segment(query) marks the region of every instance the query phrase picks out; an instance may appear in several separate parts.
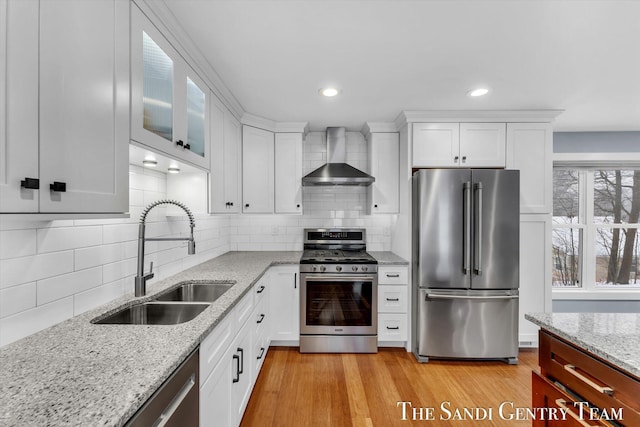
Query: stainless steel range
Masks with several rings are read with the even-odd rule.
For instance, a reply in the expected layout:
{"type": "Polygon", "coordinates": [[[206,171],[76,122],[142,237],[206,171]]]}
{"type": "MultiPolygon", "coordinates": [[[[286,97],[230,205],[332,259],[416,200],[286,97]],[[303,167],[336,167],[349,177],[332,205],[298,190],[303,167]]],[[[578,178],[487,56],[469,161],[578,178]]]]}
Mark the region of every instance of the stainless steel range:
{"type": "Polygon", "coordinates": [[[366,252],[366,233],[364,229],[305,229],[304,251],[300,263],[301,292],[300,329],[300,353],[377,353],[377,296],[378,292],[377,265],[376,259],[366,252]]]}

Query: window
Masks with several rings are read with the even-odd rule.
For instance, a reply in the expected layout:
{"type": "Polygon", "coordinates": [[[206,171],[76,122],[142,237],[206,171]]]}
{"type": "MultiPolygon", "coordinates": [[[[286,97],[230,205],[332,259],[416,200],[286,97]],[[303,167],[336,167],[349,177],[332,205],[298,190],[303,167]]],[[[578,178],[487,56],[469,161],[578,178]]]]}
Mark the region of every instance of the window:
{"type": "Polygon", "coordinates": [[[640,288],[640,239],[638,235],[640,210],[640,170],[620,169],[584,169],[555,167],[554,172],[552,255],[552,266],[553,272],[552,283],[555,288],[580,288],[587,289],[606,288],[619,289],[640,288]]]}

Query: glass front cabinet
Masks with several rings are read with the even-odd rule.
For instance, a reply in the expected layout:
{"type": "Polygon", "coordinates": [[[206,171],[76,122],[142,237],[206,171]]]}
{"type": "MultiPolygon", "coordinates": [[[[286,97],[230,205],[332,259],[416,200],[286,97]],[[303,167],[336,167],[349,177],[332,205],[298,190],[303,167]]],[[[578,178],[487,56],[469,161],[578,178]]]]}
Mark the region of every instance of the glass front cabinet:
{"type": "Polygon", "coordinates": [[[209,91],[204,83],[160,32],[137,7],[132,6],[132,37],[131,41],[132,63],[132,88],[131,92],[132,140],[164,153],[208,170],[209,164],[209,149],[208,145],[209,121],[209,91]]]}

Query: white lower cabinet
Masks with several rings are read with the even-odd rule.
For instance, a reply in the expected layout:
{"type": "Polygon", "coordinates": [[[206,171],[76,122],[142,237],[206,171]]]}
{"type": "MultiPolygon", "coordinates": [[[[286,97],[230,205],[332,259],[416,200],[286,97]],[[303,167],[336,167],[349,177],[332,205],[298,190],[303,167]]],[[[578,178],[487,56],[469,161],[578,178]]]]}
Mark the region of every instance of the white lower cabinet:
{"type": "Polygon", "coordinates": [[[271,326],[271,338],[274,345],[298,345],[300,332],[300,299],[299,266],[283,266],[273,267],[269,270],[270,288],[270,312],[272,313],[271,326]]]}
{"type": "Polygon", "coordinates": [[[239,425],[251,395],[252,390],[267,353],[270,341],[269,280],[268,271],[240,301],[222,321],[200,344],[200,426],[234,427],[239,425]]]}
{"type": "Polygon", "coordinates": [[[405,266],[380,266],[378,272],[378,340],[379,346],[395,346],[407,341],[409,327],[408,306],[409,289],[408,282],[408,268],[405,266]]]}

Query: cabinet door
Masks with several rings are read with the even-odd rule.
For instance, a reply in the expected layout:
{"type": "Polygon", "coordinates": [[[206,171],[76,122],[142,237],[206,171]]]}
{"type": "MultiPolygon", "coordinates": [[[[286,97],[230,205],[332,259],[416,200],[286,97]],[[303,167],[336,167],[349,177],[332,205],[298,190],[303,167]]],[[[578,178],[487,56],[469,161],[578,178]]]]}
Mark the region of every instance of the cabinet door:
{"type": "Polygon", "coordinates": [[[231,396],[232,394],[232,416],[234,420],[231,425],[239,425],[250,397],[253,385],[253,373],[255,356],[253,350],[252,334],[253,326],[252,322],[248,322],[240,331],[236,339],[232,345],[233,357],[232,376],[233,374],[231,396]]]}
{"type": "Polygon", "coordinates": [[[460,131],[458,123],[413,123],[413,141],[412,166],[416,168],[423,167],[457,167],[459,164],[459,133],[460,131]]]}
{"type": "Polygon", "coordinates": [[[210,124],[211,135],[210,202],[210,213],[235,213],[240,212],[241,204],[240,190],[241,174],[241,131],[240,124],[224,105],[211,93],[210,124]]]}
{"type": "Polygon", "coordinates": [[[501,168],[505,167],[506,124],[502,123],[460,123],[460,167],[492,167],[501,168]]]}
{"type": "Polygon", "coordinates": [[[128,212],[129,81],[129,3],[115,0],[66,0],[54,2],[40,1],[40,137],[39,146],[40,168],[40,212],[128,212]],[[53,182],[66,183],[66,190],[61,188],[49,190],[53,182]]]}
{"type": "Polygon", "coordinates": [[[375,133],[369,135],[368,144],[369,163],[371,175],[375,177],[375,181],[369,188],[370,193],[371,213],[399,213],[399,135],[396,133],[375,133]]]}
{"type": "Polygon", "coordinates": [[[277,133],[275,136],[275,213],[302,213],[302,135],[299,133],[277,133]]]}
{"type": "Polygon", "coordinates": [[[235,353],[235,348],[229,347],[219,364],[215,367],[209,376],[205,380],[201,375],[200,398],[200,427],[234,426],[236,412],[232,410],[232,398],[231,393],[234,378],[237,373],[236,359],[232,357],[235,353]]]}
{"type": "Polygon", "coordinates": [[[283,341],[285,345],[292,345],[291,341],[299,342],[300,334],[300,304],[299,281],[298,267],[279,267],[270,269],[270,293],[271,331],[271,338],[272,342],[283,341]]]}
{"type": "Polygon", "coordinates": [[[242,164],[243,213],[274,213],[274,134],[268,131],[244,125],[242,138],[243,142],[242,164]]]}
{"type": "Polygon", "coordinates": [[[209,169],[208,158],[208,100],[209,92],[206,86],[156,27],[151,23],[139,8],[132,6],[131,33],[131,138],[136,141],[168,155],[204,168],[209,169]]]}
{"type": "Polygon", "coordinates": [[[39,207],[39,189],[21,188],[21,182],[27,178],[38,179],[38,40],[38,2],[27,2],[20,0],[0,0],[0,27],[3,33],[0,39],[0,212],[37,212],[39,207]]]}
{"type": "Polygon", "coordinates": [[[536,347],[538,340],[538,327],[524,318],[525,313],[532,312],[551,312],[551,264],[552,259],[550,251],[551,245],[551,215],[521,215],[520,222],[520,257],[519,278],[520,282],[519,315],[519,340],[523,345],[536,347]]]}
{"type": "Polygon", "coordinates": [[[552,169],[553,131],[550,123],[508,123],[507,127],[506,168],[520,170],[520,213],[552,213],[552,169]]]}

